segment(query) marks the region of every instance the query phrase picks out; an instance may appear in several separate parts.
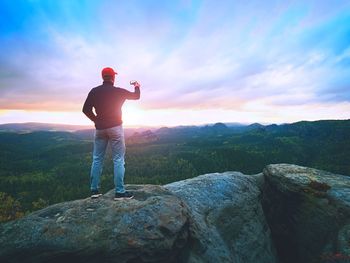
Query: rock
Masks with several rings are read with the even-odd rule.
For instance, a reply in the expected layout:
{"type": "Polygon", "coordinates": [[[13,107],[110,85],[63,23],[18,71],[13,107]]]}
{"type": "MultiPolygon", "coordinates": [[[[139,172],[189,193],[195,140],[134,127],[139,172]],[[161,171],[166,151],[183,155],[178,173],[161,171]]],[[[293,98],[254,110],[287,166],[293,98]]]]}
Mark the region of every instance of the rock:
{"type": "Polygon", "coordinates": [[[190,233],[192,244],[189,253],[188,262],[194,263],[201,262],[208,262],[265,263],[271,263],[276,262],[274,248],[271,240],[270,231],[264,216],[261,204],[261,192],[258,186],[262,183],[263,178],[262,174],[255,176],[250,176],[244,175],[238,172],[227,172],[222,174],[216,173],[199,176],[194,178],[165,185],[165,188],[180,198],[188,205],[190,213],[190,233]]]}
{"type": "Polygon", "coordinates": [[[57,204],[33,213],[21,219],[0,225],[0,262],[82,262],[86,263],[105,262],[150,262],[209,263],[214,262],[253,263],[287,263],[350,262],[350,177],[330,173],[310,168],[286,164],[267,165],[262,174],[252,175],[245,175],[238,172],[231,172],[208,174],[162,186],[142,185],[127,186],[136,194],[133,200],[113,201],[113,190],[94,201],[90,198],[57,204]]]}
{"type": "Polygon", "coordinates": [[[131,200],[113,201],[113,190],[98,199],[86,199],[56,204],[36,212],[21,219],[0,225],[0,262],[82,262],[86,263],[97,262],[177,262],[182,260],[182,255],[186,250],[188,243],[188,210],[181,200],[160,186],[145,185],[128,187],[136,196],[131,200]]]}
{"type": "Polygon", "coordinates": [[[327,172],[300,166],[285,164],[268,165],[264,170],[265,177],[263,207],[266,217],[271,229],[273,238],[278,254],[280,263],[298,262],[302,263],[323,262],[349,262],[350,256],[350,177],[333,174],[327,172]],[[345,261],[331,261],[342,256],[345,261]]]}

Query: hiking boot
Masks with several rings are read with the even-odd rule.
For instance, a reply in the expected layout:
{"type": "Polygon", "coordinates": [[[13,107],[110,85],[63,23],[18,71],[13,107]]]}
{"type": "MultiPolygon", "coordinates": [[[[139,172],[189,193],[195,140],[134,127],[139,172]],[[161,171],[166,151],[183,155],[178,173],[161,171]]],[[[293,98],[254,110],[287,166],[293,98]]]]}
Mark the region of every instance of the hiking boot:
{"type": "Polygon", "coordinates": [[[98,198],[99,197],[103,195],[97,190],[91,190],[91,198],[94,199],[98,198]]]}
{"type": "Polygon", "coordinates": [[[115,196],[114,200],[129,199],[131,199],[135,196],[131,193],[133,192],[129,192],[127,191],[123,193],[115,193],[115,196]]]}

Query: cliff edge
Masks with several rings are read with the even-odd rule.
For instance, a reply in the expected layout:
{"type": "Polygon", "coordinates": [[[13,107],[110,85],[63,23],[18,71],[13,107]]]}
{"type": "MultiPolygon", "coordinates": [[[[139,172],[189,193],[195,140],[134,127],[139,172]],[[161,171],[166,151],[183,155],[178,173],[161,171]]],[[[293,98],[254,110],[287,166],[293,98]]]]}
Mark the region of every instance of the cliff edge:
{"type": "Polygon", "coordinates": [[[162,186],[148,185],[130,185],[126,187],[136,194],[133,200],[113,201],[113,189],[98,199],[89,198],[57,204],[35,212],[21,219],[0,225],[0,262],[129,262],[237,262],[242,263],[269,262],[329,262],[336,257],[342,257],[340,262],[350,262],[350,177],[330,173],[309,168],[286,164],[268,165],[261,174],[247,175],[237,172],[229,172],[208,174],[162,186]]]}

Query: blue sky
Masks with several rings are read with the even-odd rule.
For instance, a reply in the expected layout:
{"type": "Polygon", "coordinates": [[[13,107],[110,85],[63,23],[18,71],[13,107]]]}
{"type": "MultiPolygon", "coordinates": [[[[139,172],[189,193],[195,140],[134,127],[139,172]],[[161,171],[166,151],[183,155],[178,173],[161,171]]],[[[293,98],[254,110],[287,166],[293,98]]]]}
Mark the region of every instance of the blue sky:
{"type": "Polygon", "coordinates": [[[275,123],[322,119],[349,119],[350,106],[350,1],[224,1],[172,1],[52,0],[1,0],[0,8],[0,123],[33,121],[85,124],[90,122],[81,114],[81,107],[90,89],[101,83],[100,72],[106,65],[115,68],[119,72],[116,85],[130,89],[129,81],[136,78],[142,85],[142,97],[140,101],[125,102],[124,119],[126,125],[172,125],[209,123],[221,121],[232,122],[254,122],[275,123]]]}

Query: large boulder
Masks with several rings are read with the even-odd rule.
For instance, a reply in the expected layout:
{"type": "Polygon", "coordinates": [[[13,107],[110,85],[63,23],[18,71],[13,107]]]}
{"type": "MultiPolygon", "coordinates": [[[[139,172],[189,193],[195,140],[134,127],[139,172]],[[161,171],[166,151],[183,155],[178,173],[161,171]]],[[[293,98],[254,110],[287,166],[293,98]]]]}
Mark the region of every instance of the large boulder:
{"type": "Polygon", "coordinates": [[[264,216],[261,204],[261,191],[258,186],[262,184],[263,179],[262,174],[254,176],[248,176],[238,172],[227,172],[202,175],[194,178],[165,185],[166,188],[181,199],[188,205],[190,213],[190,233],[192,244],[189,254],[188,262],[194,263],[201,262],[207,262],[264,263],[271,263],[276,262],[276,259],[269,228],[264,216]]]}
{"type": "Polygon", "coordinates": [[[206,262],[252,263],[259,262],[276,262],[274,250],[270,236],[270,231],[263,214],[260,201],[262,195],[260,187],[263,182],[262,174],[255,176],[244,175],[236,172],[228,172],[221,174],[210,174],[166,185],[165,187],[148,185],[141,186],[133,185],[127,187],[135,193],[135,199],[122,201],[113,201],[113,190],[96,200],[90,198],[57,204],[31,214],[19,220],[0,225],[0,262],[82,262],[86,263],[105,262],[141,262],[189,262],[193,263],[206,262]]]}
{"type": "Polygon", "coordinates": [[[188,235],[188,210],[181,200],[161,187],[149,185],[139,186],[135,185],[128,188],[134,191],[136,197],[131,200],[113,201],[113,190],[98,199],[87,199],[68,202],[53,205],[23,218],[0,226],[0,262],[82,262],[86,263],[99,262],[177,262],[182,260],[182,255],[186,250],[188,235]]]}
{"type": "Polygon", "coordinates": [[[264,169],[265,183],[263,207],[270,227],[275,245],[278,253],[280,263],[293,263],[298,262],[302,263],[325,262],[350,262],[350,177],[333,174],[323,171],[294,165],[284,164],[278,164],[274,165],[269,165],[264,169]]]}

